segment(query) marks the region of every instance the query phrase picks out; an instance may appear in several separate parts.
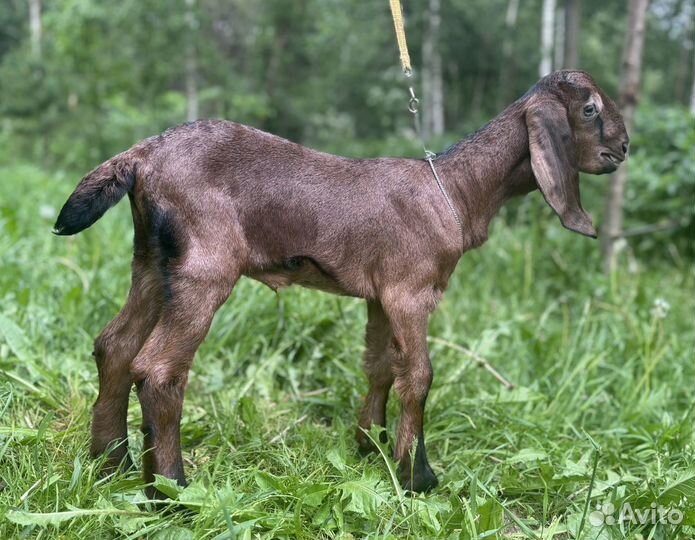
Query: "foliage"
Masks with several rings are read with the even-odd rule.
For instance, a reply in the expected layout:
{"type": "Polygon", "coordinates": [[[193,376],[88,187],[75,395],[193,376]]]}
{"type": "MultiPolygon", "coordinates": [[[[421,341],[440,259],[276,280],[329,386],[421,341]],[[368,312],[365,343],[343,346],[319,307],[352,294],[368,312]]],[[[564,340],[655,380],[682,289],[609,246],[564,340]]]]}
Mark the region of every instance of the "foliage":
{"type": "MultiPolygon", "coordinates": [[[[347,140],[380,138],[407,133],[412,125],[404,110],[404,83],[399,69],[387,3],[356,0],[314,0],[249,2],[242,0],[124,0],[115,4],[93,0],[56,0],[43,3],[42,55],[38,57],[30,50],[27,6],[24,0],[6,0],[0,10],[0,64],[0,158],[23,156],[53,167],[87,169],[120,150],[185,118],[186,51],[191,47],[197,60],[196,78],[201,116],[230,118],[300,141],[321,146],[339,146],[347,140]]],[[[438,47],[442,57],[448,130],[458,135],[481,124],[523,93],[537,80],[540,0],[519,3],[518,20],[511,29],[504,26],[509,0],[443,0],[438,47]],[[507,39],[512,46],[507,54],[499,44],[507,39]]],[[[693,1],[654,0],[647,38],[645,96],[656,104],[685,102],[693,64],[687,60],[690,27],[683,22],[693,1]]],[[[583,0],[581,63],[611,95],[616,95],[625,18],[623,4],[583,0]]],[[[408,22],[408,37],[415,66],[420,68],[423,33],[427,24],[428,0],[404,1],[408,22]]]]}
{"type": "MultiPolygon", "coordinates": [[[[57,206],[74,186],[72,175],[47,175],[31,165],[0,168],[0,177],[12,179],[0,187],[0,422],[0,536],[55,538],[490,538],[575,538],[581,527],[583,539],[652,538],[658,540],[693,538],[695,521],[693,409],[695,273],[675,260],[656,260],[607,278],[601,273],[598,244],[564,230],[546,207],[539,205],[542,217],[526,224],[522,211],[512,228],[496,221],[488,245],[463,257],[442,304],[433,317],[430,334],[435,380],[428,404],[429,457],[443,484],[431,495],[405,499],[393,479],[389,452],[360,461],[353,437],[357,409],[366,387],[360,360],[365,312],[360,302],[295,288],[275,294],[252,281],[242,281],[218,316],[195,362],[187,394],[182,431],[186,470],[191,483],[185,490],[160,477],[156,484],[187,511],[154,510],[144,499],[139,469],[104,479],[88,454],[89,412],[96,395],[96,371],[90,356],[91,341],[123,303],[128,288],[131,227],[127,205],[119,205],[85,234],[70,239],[49,234],[57,206]],[[607,504],[647,509],[654,503],[683,510],[683,524],[596,526],[584,514],[587,501],[590,513],[607,504]],[[518,386],[508,392],[484,369],[476,369],[471,355],[484,358],[518,386]]],[[[138,462],[142,446],[137,401],[133,396],[129,411],[132,449],[138,462]]],[[[389,418],[397,416],[396,402],[389,404],[389,418]]]]}
{"type": "Polygon", "coordinates": [[[628,163],[630,175],[626,200],[626,211],[627,229],[648,224],[663,224],[668,228],[665,232],[638,237],[641,249],[653,249],[667,241],[675,242],[681,250],[692,254],[695,249],[695,152],[695,122],[685,109],[647,106],[638,111],[635,130],[632,139],[631,159],[628,163]]]}

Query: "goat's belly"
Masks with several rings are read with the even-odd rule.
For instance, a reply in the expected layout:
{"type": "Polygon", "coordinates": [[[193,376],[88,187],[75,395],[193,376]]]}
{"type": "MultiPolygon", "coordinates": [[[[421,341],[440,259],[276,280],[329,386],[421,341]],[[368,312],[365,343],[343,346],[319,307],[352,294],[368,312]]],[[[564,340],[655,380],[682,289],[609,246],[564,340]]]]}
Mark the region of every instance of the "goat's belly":
{"type": "Polygon", "coordinates": [[[258,269],[248,272],[247,276],[264,284],[275,291],[281,288],[296,285],[340,295],[359,296],[347,290],[329,273],[309,257],[291,257],[282,262],[266,269],[258,269]]]}

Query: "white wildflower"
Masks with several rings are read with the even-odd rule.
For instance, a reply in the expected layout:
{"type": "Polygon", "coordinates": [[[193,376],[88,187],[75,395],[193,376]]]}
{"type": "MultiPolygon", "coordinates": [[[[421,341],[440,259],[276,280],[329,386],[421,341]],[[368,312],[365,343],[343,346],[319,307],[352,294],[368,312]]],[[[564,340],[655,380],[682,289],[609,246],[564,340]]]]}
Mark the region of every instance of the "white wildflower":
{"type": "Polygon", "coordinates": [[[651,316],[656,319],[664,319],[667,315],[670,309],[670,305],[667,301],[662,298],[656,298],[653,305],[652,309],[650,311],[651,316]]]}

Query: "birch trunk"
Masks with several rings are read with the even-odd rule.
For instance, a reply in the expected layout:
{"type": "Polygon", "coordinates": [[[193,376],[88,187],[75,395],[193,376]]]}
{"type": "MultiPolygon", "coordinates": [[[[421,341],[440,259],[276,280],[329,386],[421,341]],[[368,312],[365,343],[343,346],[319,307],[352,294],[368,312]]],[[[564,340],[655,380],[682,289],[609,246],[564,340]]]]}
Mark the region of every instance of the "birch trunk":
{"type": "Polygon", "coordinates": [[[198,66],[196,44],[196,39],[198,22],[194,12],[196,0],[186,0],[186,10],[185,14],[189,35],[186,43],[185,60],[185,81],[186,103],[186,117],[187,121],[193,121],[199,118],[198,72],[198,66]]]}
{"type": "Polygon", "coordinates": [[[42,55],[41,45],[42,37],[41,8],[41,0],[29,0],[29,14],[30,32],[31,52],[35,59],[40,59],[42,55]]]}
{"type": "MultiPolygon", "coordinates": [[[[628,134],[632,132],[634,120],[634,112],[639,100],[639,90],[647,11],[649,0],[630,0],[628,26],[624,45],[621,74],[619,101],[623,117],[628,134]]],[[[605,213],[605,224],[601,235],[604,266],[606,273],[614,270],[616,262],[616,242],[622,238],[623,232],[623,208],[626,184],[628,179],[628,162],[625,162],[611,178],[610,188],[606,198],[605,213]]]]}
{"type": "Polygon", "coordinates": [[[440,6],[440,0],[429,0],[428,19],[427,27],[423,41],[423,79],[422,83],[424,103],[423,112],[423,134],[426,138],[443,134],[445,126],[444,117],[443,77],[441,56],[438,44],[441,23],[440,6]]]}
{"type": "MultiPolygon", "coordinates": [[[[693,78],[691,91],[690,102],[690,109],[691,113],[695,116],[695,62],[693,64],[693,78]]],[[[693,60],[695,61],[695,54],[693,54],[693,60]]]]}
{"type": "Polygon", "coordinates": [[[553,63],[554,69],[559,69],[564,68],[564,55],[565,33],[565,6],[561,6],[556,9],[555,20],[554,51],[554,59],[553,63]]]}
{"type": "Polygon", "coordinates": [[[554,20],[556,4],[555,0],[543,0],[541,38],[541,61],[539,67],[539,75],[543,77],[552,71],[553,49],[553,36],[555,29],[554,20]]]}
{"type": "Polygon", "coordinates": [[[580,25],[581,15],[581,0],[566,0],[565,7],[565,32],[564,49],[563,68],[568,69],[575,69],[579,68],[579,53],[580,49],[579,44],[580,25]]]}
{"type": "Polygon", "coordinates": [[[514,86],[514,81],[516,69],[513,53],[514,42],[513,41],[514,31],[518,15],[519,0],[509,0],[507,7],[505,19],[505,31],[502,46],[502,50],[504,61],[499,73],[499,82],[497,96],[497,109],[502,110],[510,101],[511,90],[514,86]]]}

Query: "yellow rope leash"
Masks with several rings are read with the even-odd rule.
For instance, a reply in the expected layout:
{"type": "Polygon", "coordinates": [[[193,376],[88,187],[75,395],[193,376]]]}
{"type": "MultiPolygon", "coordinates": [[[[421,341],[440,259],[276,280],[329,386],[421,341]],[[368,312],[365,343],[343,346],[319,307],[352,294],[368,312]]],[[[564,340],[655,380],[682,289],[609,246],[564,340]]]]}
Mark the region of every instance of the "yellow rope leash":
{"type": "Polygon", "coordinates": [[[413,115],[415,130],[422,144],[426,161],[427,161],[438,187],[442,194],[460,230],[462,245],[465,245],[465,236],[462,222],[449,195],[448,194],[443,183],[438,174],[434,164],[434,159],[437,155],[427,149],[423,138],[419,114],[419,101],[416,95],[413,87],[412,68],[406,40],[403,17],[402,8],[400,0],[390,0],[390,5],[400,56],[403,71],[407,79],[409,79],[408,89],[410,96],[408,105],[408,109],[413,115]]]}
{"type": "Polygon", "coordinates": [[[399,50],[400,54],[400,58],[403,70],[406,76],[410,76],[412,72],[411,64],[406,39],[404,24],[402,9],[400,0],[390,0],[390,6],[399,50]]]}

